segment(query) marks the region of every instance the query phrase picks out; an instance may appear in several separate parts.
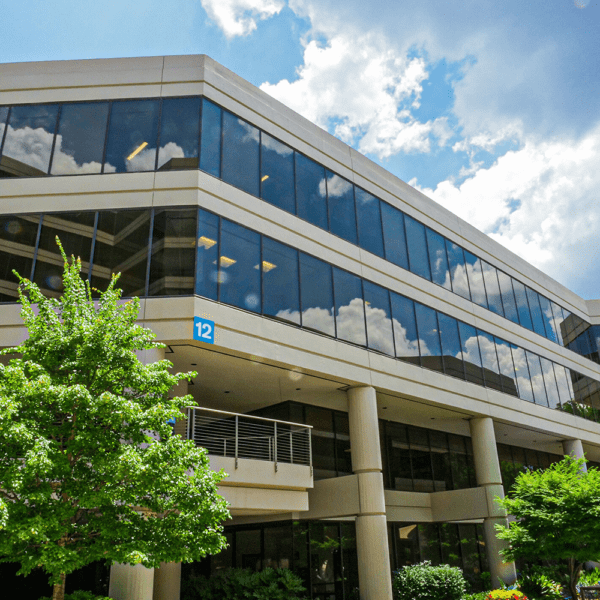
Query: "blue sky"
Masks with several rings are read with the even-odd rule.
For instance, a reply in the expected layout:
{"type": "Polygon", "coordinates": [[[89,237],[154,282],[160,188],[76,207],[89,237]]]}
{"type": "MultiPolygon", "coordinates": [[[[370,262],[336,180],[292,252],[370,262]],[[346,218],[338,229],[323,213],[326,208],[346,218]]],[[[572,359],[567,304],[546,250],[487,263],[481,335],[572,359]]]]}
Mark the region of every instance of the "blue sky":
{"type": "Polygon", "coordinates": [[[427,0],[417,3],[359,0],[171,0],[168,4],[151,0],[136,5],[108,0],[104,2],[24,0],[20,3],[2,2],[3,26],[0,62],[205,53],[339,137],[586,298],[600,298],[599,228],[600,224],[600,2],[593,0],[460,0],[427,0]]]}

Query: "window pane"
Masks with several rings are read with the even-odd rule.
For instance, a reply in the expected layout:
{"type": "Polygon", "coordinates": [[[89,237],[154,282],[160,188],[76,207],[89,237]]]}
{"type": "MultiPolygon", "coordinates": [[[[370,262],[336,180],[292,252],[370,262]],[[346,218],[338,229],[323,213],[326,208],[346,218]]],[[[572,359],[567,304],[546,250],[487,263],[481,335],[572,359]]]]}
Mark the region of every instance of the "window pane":
{"type": "Polygon", "coordinates": [[[0,152],[2,149],[2,144],[4,135],[6,120],[7,120],[9,107],[5,106],[1,106],[0,109],[0,152]]]}
{"type": "Polygon", "coordinates": [[[295,249],[265,237],[263,237],[262,271],[263,275],[263,314],[300,325],[299,284],[298,261],[298,251],[295,249]]]}
{"type": "Polygon", "coordinates": [[[451,286],[449,268],[445,245],[445,241],[443,237],[426,226],[426,232],[432,278],[433,282],[446,288],[451,290],[451,286]]]}
{"type": "Polygon", "coordinates": [[[222,109],[203,97],[202,102],[201,150],[200,151],[200,169],[216,177],[220,177],[222,116],[222,109]]]}
{"type": "Polygon", "coordinates": [[[451,472],[450,456],[448,448],[447,433],[430,430],[429,435],[431,451],[431,459],[433,467],[433,475],[435,491],[441,491],[452,490],[453,486],[451,472]]]}
{"type": "Polygon", "coordinates": [[[456,319],[442,313],[438,313],[438,318],[440,333],[443,360],[445,373],[448,375],[465,380],[465,373],[463,361],[463,357],[456,319]]]}
{"type": "Polygon", "coordinates": [[[396,357],[407,362],[419,365],[420,363],[419,341],[417,332],[413,301],[407,298],[392,292],[390,294],[392,311],[396,357]]]}
{"type": "Polygon", "coordinates": [[[406,239],[407,239],[409,262],[411,272],[427,279],[431,280],[431,275],[429,265],[429,260],[424,226],[409,216],[405,214],[406,239]]]}
{"type": "Polygon", "coordinates": [[[563,407],[568,405],[572,401],[573,397],[571,390],[570,378],[566,368],[554,362],[554,368],[558,391],[559,393],[560,401],[563,407]]]}
{"type": "Polygon", "coordinates": [[[327,180],[327,191],[329,215],[329,226],[330,232],[354,244],[357,244],[357,237],[356,216],[354,196],[354,187],[350,182],[327,170],[326,174],[327,180]]]}
{"type": "Polygon", "coordinates": [[[531,381],[525,351],[511,343],[511,347],[517,379],[519,397],[530,402],[534,402],[534,398],[531,385],[531,381]]]}
{"type": "Polygon", "coordinates": [[[389,472],[391,489],[402,491],[413,491],[413,481],[409,448],[407,434],[405,425],[394,423],[386,423],[386,433],[387,453],[389,461],[389,472]]]}
{"type": "Polygon", "coordinates": [[[236,567],[245,569],[247,568],[253,571],[259,571],[261,564],[261,532],[259,528],[254,530],[244,530],[235,532],[236,542],[235,546],[236,550],[236,567]]]}
{"type": "Polygon", "coordinates": [[[301,298],[302,316],[302,326],[308,328],[334,336],[335,330],[333,311],[333,297],[331,265],[306,254],[300,253],[301,298]]]}
{"type": "Polygon", "coordinates": [[[471,299],[465,264],[463,248],[447,240],[446,241],[446,247],[448,256],[453,292],[468,300],[471,299]]]}
{"type": "Polygon", "coordinates": [[[155,212],[149,287],[149,296],[164,295],[191,295],[194,291],[195,255],[197,224],[196,225],[197,211],[193,209],[176,210],[159,210],[155,212]]]}
{"type": "Polygon", "coordinates": [[[503,391],[514,396],[519,396],[516,381],[516,377],[513,359],[510,344],[502,339],[495,337],[496,348],[501,376],[503,391]]]}
{"type": "Polygon", "coordinates": [[[542,357],[540,357],[540,361],[542,370],[549,407],[553,409],[560,407],[560,401],[555,376],[552,361],[542,357]]]}
{"type": "Polygon", "coordinates": [[[413,478],[414,490],[417,492],[434,492],[433,476],[428,436],[427,431],[419,428],[408,426],[408,434],[413,472],[413,478]]]}
{"type": "Polygon", "coordinates": [[[294,153],[293,149],[261,131],[261,198],[290,213],[295,215],[294,174],[294,153]]]}
{"type": "Polygon", "coordinates": [[[558,340],[553,327],[553,317],[551,304],[549,300],[542,295],[538,295],[539,300],[541,309],[541,316],[544,324],[545,330],[545,336],[552,341],[558,342],[558,340]]]}
{"type": "Polygon", "coordinates": [[[67,256],[80,257],[82,262],[82,277],[87,278],[89,267],[92,240],[94,230],[95,212],[72,212],[70,213],[54,213],[44,215],[34,275],[34,282],[38,284],[43,293],[50,296],[57,296],[63,292],[63,260],[56,242],[56,237],[58,236],[67,256]]]}
{"type": "Polygon", "coordinates": [[[188,98],[169,98],[163,99],[158,162],[158,170],[198,169],[198,157],[200,118],[200,97],[190,97],[188,98]]]}
{"type": "Polygon", "coordinates": [[[532,331],[533,329],[533,325],[531,319],[530,311],[524,284],[514,279],[512,279],[519,319],[521,325],[532,331]]]}
{"type": "Polygon", "coordinates": [[[391,356],[395,356],[390,304],[388,290],[367,281],[363,281],[364,288],[365,306],[367,326],[367,331],[368,347],[385,353],[391,356]]]}
{"type": "Polygon", "coordinates": [[[362,345],[366,345],[364,305],[362,291],[362,283],[360,278],[352,274],[333,267],[333,273],[336,315],[336,324],[337,338],[362,345]]]}
{"type": "Polygon", "coordinates": [[[544,380],[542,373],[539,356],[534,354],[530,351],[526,351],[527,360],[529,368],[530,378],[532,385],[535,403],[544,406],[548,406],[548,404],[544,380]]]}
{"type": "Polygon", "coordinates": [[[504,311],[506,318],[519,325],[519,321],[517,309],[512,283],[512,278],[502,271],[498,271],[498,278],[501,292],[504,311]]]}
{"type": "Polygon", "coordinates": [[[480,259],[465,249],[464,253],[472,301],[485,308],[488,308],[488,306],[483,278],[481,263],[480,259]]]}
{"type": "Polygon", "coordinates": [[[61,109],[58,129],[52,161],[51,175],[94,173],[101,172],[107,125],[109,102],[64,104],[61,109]]]}
{"type": "Polygon", "coordinates": [[[432,309],[421,304],[415,302],[415,308],[419,338],[419,342],[421,353],[421,366],[438,371],[443,372],[439,334],[439,330],[436,312],[432,309]]]}
{"type": "Polygon", "coordinates": [[[469,477],[467,456],[465,446],[465,437],[452,434],[448,434],[448,439],[450,450],[450,467],[452,479],[452,489],[464,489],[469,487],[469,477]]]}
{"type": "Polygon", "coordinates": [[[219,274],[219,270],[217,263],[219,254],[218,245],[219,217],[203,210],[199,208],[198,215],[199,222],[198,227],[195,294],[215,300],[217,299],[217,285],[219,274]]]}
{"type": "Polygon", "coordinates": [[[381,201],[382,220],[385,254],[385,258],[389,261],[407,270],[408,270],[408,258],[405,233],[404,216],[402,212],[386,203],[381,201]]]}
{"type": "Polygon", "coordinates": [[[336,477],[335,452],[335,441],[333,431],[333,412],[330,410],[307,405],[305,408],[305,421],[307,425],[312,425],[311,439],[314,473],[315,480],[336,477]]]}
{"type": "Polygon", "coordinates": [[[255,196],[259,196],[259,139],[260,133],[257,128],[227,111],[223,111],[223,142],[221,176],[223,180],[255,196]]]}
{"type": "Polygon", "coordinates": [[[336,464],[337,476],[351,475],[352,473],[348,415],[347,413],[333,412],[336,441],[336,464]]]}
{"type": "Polygon", "coordinates": [[[260,279],[260,238],[259,234],[225,219],[221,219],[221,230],[219,268],[219,301],[259,313],[261,306],[260,279]]]}
{"type": "Polygon", "coordinates": [[[439,523],[440,531],[442,554],[442,560],[451,566],[462,567],[462,561],[460,553],[460,547],[458,535],[457,525],[450,523],[439,523]]]}
{"type": "Polygon", "coordinates": [[[1,176],[30,177],[45,176],[48,172],[50,157],[55,131],[58,112],[58,105],[13,106],[7,129],[0,166],[1,176]]]}
{"type": "Polygon", "coordinates": [[[380,203],[379,199],[365,191],[355,186],[355,194],[357,215],[358,235],[358,244],[363,248],[381,257],[384,257],[382,225],[380,210],[380,203]]]}
{"type": "Polygon", "coordinates": [[[540,306],[538,293],[526,286],[526,292],[529,304],[533,326],[533,330],[540,335],[545,337],[546,335],[545,329],[540,306]]]}
{"type": "Polygon", "coordinates": [[[489,309],[499,315],[504,317],[504,313],[497,272],[496,268],[492,266],[484,261],[481,261],[483,275],[486,291],[489,309]]]}
{"type": "Polygon", "coordinates": [[[479,330],[477,331],[484,372],[486,386],[502,392],[502,386],[498,361],[494,340],[492,335],[479,330]]]}
{"type": "Polygon", "coordinates": [[[484,385],[483,372],[477,333],[475,328],[465,323],[459,321],[459,330],[462,344],[463,356],[465,363],[466,377],[467,381],[470,381],[479,385],[484,385]]]}
{"type": "Polygon", "coordinates": [[[425,560],[430,560],[433,565],[439,565],[441,562],[441,550],[439,538],[439,526],[435,523],[421,523],[418,525],[419,537],[420,557],[422,561],[425,560]]]}
{"type": "Polygon", "coordinates": [[[136,211],[121,210],[117,211],[103,211],[99,213],[97,234],[93,260],[93,265],[91,282],[92,286],[101,290],[105,290],[109,283],[113,274],[121,273],[116,286],[123,289],[123,296],[144,296],[146,292],[146,279],[150,221],[150,210],[136,211]]]}
{"type": "Polygon", "coordinates": [[[264,555],[262,568],[281,568],[290,569],[292,565],[293,555],[293,545],[292,528],[290,524],[286,526],[264,527],[264,555]]]}
{"type": "Polygon", "coordinates": [[[296,152],[295,154],[296,168],[296,191],[297,215],[309,222],[323,229],[328,230],[326,194],[325,173],[325,168],[308,158],[296,152]]]}
{"type": "Polygon", "coordinates": [[[553,316],[552,321],[552,329],[556,337],[559,344],[564,345],[564,328],[563,324],[564,318],[563,312],[561,307],[555,303],[551,301],[552,313],[553,316]]]}

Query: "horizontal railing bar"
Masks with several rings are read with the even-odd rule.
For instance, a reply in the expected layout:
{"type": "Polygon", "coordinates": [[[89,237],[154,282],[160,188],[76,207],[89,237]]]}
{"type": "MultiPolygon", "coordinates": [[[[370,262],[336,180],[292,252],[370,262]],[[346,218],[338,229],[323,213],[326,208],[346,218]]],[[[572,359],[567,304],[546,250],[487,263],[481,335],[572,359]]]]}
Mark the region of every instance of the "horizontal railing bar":
{"type": "Polygon", "coordinates": [[[290,422],[273,419],[240,413],[235,413],[227,411],[224,411],[213,409],[204,408],[196,406],[189,406],[185,408],[202,411],[221,414],[225,414],[233,417],[237,416],[249,419],[252,419],[284,424],[309,429],[314,428],[311,425],[301,424],[290,422]]]}

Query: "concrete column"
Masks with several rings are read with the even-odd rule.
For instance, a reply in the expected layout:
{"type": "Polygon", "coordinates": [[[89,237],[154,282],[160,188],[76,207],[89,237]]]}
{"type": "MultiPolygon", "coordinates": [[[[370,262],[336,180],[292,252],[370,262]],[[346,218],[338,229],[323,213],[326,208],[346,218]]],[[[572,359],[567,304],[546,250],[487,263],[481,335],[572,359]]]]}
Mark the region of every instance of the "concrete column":
{"type": "MultiPolygon", "coordinates": [[[[565,454],[577,459],[581,458],[585,458],[585,454],[583,448],[581,440],[577,439],[569,439],[562,442],[564,455],[565,454]]],[[[587,472],[587,467],[584,463],[581,470],[583,472],[587,472]]]]}
{"type": "Polygon", "coordinates": [[[356,532],[360,600],[392,600],[391,576],[385,503],[376,397],[375,389],[371,387],[350,388],[347,393],[348,399],[351,452],[353,472],[357,475],[359,494],[359,512],[356,518],[356,532]]]}
{"type": "Polygon", "coordinates": [[[486,548],[493,586],[498,586],[503,582],[509,584],[514,582],[516,578],[516,570],[513,562],[504,563],[499,551],[507,547],[507,542],[496,538],[495,525],[507,525],[506,513],[495,501],[495,496],[504,497],[500,466],[498,458],[493,420],[489,417],[470,419],[470,427],[474,456],[477,484],[485,489],[486,499],[488,510],[488,517],[484,519],[484,533],[486,548]]]}
{"type": "Polygon", "coordinates": [[[180,600],[181,570],[181,563],[161,563],[160,568],[154,570],[154,591],[153,600],[180,600]]]}
{"type": "Polygon", "coordinates": [[[115,563],[111,566],[109,590],[109,597],[115,600],[153,600],[154,576],[154,568],[150,569],[146,568],[140,564],[133,566],[126,564],[115,563]]]}

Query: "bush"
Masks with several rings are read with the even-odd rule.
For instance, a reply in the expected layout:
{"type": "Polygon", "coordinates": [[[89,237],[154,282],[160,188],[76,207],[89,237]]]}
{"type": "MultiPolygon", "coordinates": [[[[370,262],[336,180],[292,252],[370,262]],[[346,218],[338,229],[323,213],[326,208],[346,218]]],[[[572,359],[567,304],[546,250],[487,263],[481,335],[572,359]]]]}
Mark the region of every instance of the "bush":
{"type": "Polygon", "coordinates": [[[429,560],[419,564],[405,567],[395,572],[393,582],[394,597],[398,600],[460,600],[464,597],[466,590],[466,582],[460,569],[448,565],[432,566],[429,560]]]}
{"type": "MultiPolygon", "coordinates": [[[[97,595],[92,592],[79,590],[69,594],[64,595],[65,600],[111,600],[110,597],[97,595]]],[[[43,597],[39,600],[50,600],[52,599],[47,597],[43,597]]]]}
{"type": "Polygon", "coordinates": [[[600,568],[596,568],[591,571],[582,571],[579,577],[578,586],[583,586],[583,587],[599,585],[600,583],[600,568]]]}
{"type": "Polygon", "coordinates": [[[533,571],[522,575],[517,581],[518,588],[527,596],[532,599],[541,600],[559,600],[563,597],[561,584],[556,582],[545,574],[533,571]]]}
{"type": "Polygon", "coordinates": [[[523,592],[516,590],[493,590],[486,595],[486,600],[528,600],[528,598],[523,592]]]}
{"type": "Polygon", "coordinates": [[[476,592],[478,593],[469,594],[463,597],[463,600],[487,600],[489,595],[489,592],[476,592]]]}
{"type": "Polygon", "coordinates": [[[287,569],[277,569],[267,568],[259,572],[254,572],[247,569],[229,569],[207,578],[202,576],[194,577],[182,582],[181,600],[246,600],[250,598],[254,600],[286,600],[296,598],[303,598],[302,594],[306,591],[299,576],[287,569]]]}

